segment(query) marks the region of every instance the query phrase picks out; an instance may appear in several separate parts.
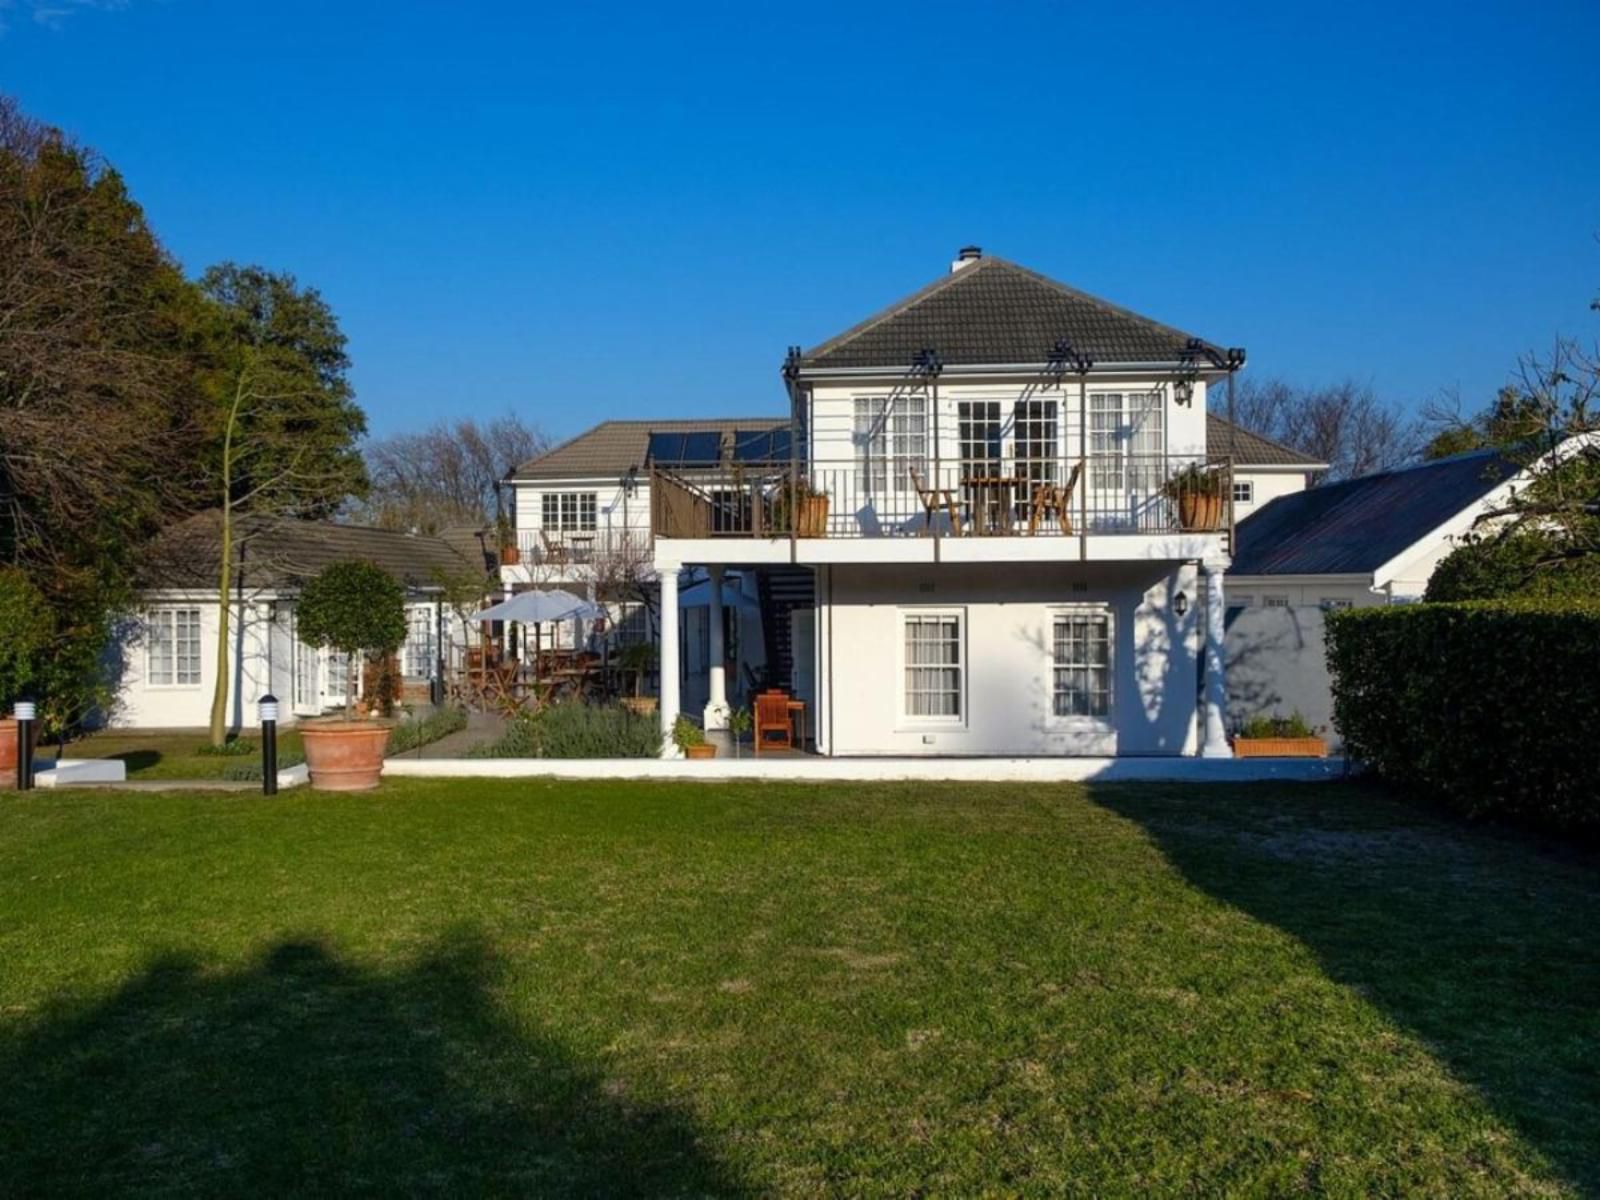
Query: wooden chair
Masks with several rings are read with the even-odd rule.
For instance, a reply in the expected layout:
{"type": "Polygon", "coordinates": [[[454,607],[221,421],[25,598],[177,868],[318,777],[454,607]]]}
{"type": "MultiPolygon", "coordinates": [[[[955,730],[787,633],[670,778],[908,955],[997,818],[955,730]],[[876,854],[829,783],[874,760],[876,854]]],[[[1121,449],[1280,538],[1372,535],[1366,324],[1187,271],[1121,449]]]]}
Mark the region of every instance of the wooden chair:
{"type": "Polygon", "coordinates": [[[546,562],[553,565],[560,566],[567,566],[568,550],[565,544],[559,539],[553,539],[547,531],[541,530],[540,536],[546,562]]]}
{"type": "Polygon", "coordinates": [[[790,715],[790,698],[782,690],[771,690],[757,695],[754,700],[753,735],[754,751],[758,756],[764,744],[769,748],[793,749],[793,733],[790,715]],[[777,734],[775,740],[767,741],[768,734],[777,734]]]}
{"type": "Polygon", "coordinates": [[[1028,525],[1029,536],[1035,535],[1042,521],[1052,514],[1057,518],[1062,534],[1069,535],[1073,532],[1070,513],[1072,497],[1081,472],[1081,463],[1075,463],[1065,484],[1059,486],[1047,483],[1037,483],[1034,488],[1028,525]]]}
{"type": "Polygon", "coordinates": [[[930,529],[934,514],[942,506],[950,518],[952,534],[959,535],[962,529],[959,511],[960,502],[957,498],[955,489],[929,487],[915,468],[908,471],[910,480],[924,509],[924,530],[930,529]]]}

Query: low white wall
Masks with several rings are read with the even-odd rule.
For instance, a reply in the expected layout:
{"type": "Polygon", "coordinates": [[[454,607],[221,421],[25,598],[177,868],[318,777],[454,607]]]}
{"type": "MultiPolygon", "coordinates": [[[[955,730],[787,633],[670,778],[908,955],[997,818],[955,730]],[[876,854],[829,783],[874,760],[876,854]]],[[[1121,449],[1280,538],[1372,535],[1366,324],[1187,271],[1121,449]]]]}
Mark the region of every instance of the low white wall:
{"type": "Polygon", "coordinates": [[[1200,604],[1195,568],[1173,563],[1057,564],[916,567],[832,566],[819,572],[817,602],[821,611],[817,637],[819,703],[814,726],[825,749],[834,755],[1049,755],[1182,754],[1195,752],[1200,604]],[[966,714],[954,725],[902,717],[903,614],[917,609],[959,609],[965,617],[966,714]],[[1113,704],[1109,720],[1063,719],[1053,716],[1051,635],[1054,615],[1063,605],[1104,604],[1113,616],[1113,704]],[[1173,601],[1179,592],[1188,594],[1188,614],[1178,617],[1173,601]]]}

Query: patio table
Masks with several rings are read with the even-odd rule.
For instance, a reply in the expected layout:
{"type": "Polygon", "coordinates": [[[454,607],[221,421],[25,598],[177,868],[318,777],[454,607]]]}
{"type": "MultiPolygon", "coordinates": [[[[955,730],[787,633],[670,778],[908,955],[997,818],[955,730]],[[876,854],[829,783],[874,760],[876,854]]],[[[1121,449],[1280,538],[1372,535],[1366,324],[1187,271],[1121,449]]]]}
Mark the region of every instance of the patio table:
{"type": "Polygon", "coordinates": [[[1012,498],[1025,481],[1017,477],[991,476],[972,476],[961,481],[968,494],[974,530],[981,535],[1002,535],[1010,532],[1012,523],[1012,498]]]}

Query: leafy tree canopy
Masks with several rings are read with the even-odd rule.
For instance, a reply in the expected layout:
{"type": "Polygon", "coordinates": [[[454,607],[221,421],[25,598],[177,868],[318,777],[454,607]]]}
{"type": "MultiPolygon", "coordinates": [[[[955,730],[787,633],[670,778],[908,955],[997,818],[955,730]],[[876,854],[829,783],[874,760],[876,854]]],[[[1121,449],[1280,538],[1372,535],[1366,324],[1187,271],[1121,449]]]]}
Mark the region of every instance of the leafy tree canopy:
{"type": "Polygon", "coordinates": [[[350,561],[329,565],[304,585],[295,611],[299,638],[309,645],[329,647],[347,654],[366,652],[376,654],[395,652],[406,638],[403,588],[393,577],[374,564],[363,561],[350,561]]]}

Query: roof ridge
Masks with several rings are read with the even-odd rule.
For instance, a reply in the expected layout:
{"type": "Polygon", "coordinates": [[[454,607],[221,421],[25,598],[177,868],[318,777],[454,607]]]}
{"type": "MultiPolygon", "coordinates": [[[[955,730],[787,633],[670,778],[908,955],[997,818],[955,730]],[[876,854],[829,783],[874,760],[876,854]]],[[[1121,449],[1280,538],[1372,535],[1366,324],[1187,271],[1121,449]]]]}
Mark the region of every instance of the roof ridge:
{"type": "Polygon", "coordinates": [[[951,272],[926,284],[852,326],[802,353],[802,359],[811,359],[835,350],[849,341],[906,310],[915,304],[953,285],[960,280],[972,278],[991,264],[998,263],[1005,265],[1007,260],[996,257],[983,257],[968,267],[951,272]]]}
{"type": "MultiPolygon", "coordinates": [[[[1010,268],[1046,286],[1078,299],[1088,302],[1108,312],[1134,320],[1178,338],[1188,340],[1196,336],[1185,331],[1058,280],[1015,262],[996,256],[989,260],[1010,268]]],[[[1219,348],[1203,339],[1195,338],[1214,349],[1219,348]]]]}

